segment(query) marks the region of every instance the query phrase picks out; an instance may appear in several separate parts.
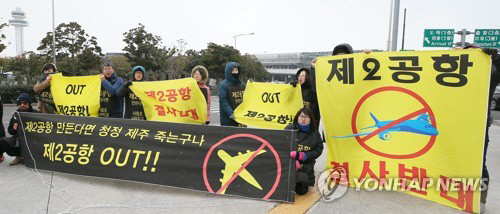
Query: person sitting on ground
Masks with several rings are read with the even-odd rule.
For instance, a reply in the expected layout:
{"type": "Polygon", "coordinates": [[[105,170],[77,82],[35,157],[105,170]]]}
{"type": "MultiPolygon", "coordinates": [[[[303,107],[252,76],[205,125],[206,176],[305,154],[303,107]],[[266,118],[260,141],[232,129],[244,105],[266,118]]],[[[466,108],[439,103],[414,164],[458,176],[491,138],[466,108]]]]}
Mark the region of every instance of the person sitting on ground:
{"type": "MultiPolygon", "coordinates": [[[[15,159],[9,165],[15,165],[19,164],[23,162],[22,158],[21,153],[20,145],[18,137],[18,130],[20,127],[18,119],[16,113],[14,113],[11,119],[8,127],[8,131],[11,137],[0,138],[0,162],[4,160],[3,154],[4,152],[11,156],[15,156],[15,159]]],[[[33,109],[31,105],[31,99],[29,95],[25,93],[19,95],[16,101],[18,107],[17,112],[28,112],[39,113],[38,111],[33,109]]]]}
{"type": "Polygon", "coordinates": [[[316,160],[321,154],[323,150],[323,143],[317,128],[313,114],[311,110],[305,107],[298,111],[294,118],[293,123],[284,128],[290,130],[298,130],[297,136],[298,142],[297,150],[290,152],[290,157],[296,160],[295,163],[297,172],[296,175],[296,183],[295,192],[300,195],[304,195],[308,192],[309,186],[314,186],[315,182],[314,167],[316,160]]]}

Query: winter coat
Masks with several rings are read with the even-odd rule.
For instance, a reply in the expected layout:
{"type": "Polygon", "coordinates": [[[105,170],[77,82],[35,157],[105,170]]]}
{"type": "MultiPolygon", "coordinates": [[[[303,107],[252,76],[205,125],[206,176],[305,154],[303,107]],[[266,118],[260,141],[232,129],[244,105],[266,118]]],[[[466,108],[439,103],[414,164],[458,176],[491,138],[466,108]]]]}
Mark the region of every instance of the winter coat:
{"type": "Polygon", "coordinates": [[[488,117],[487,124],[489,127],[492,123],[492,119],[490,105],[493,98],[493,96],[495,89],[500,82],[500,55],[494,55],[493,57],[492,55],[492,60],[490,84],[489,92],[488,113],[488,117]]]}
{"type": "Polygon", "coordinates": [[[299,161],[301,166],[297,172],[297,177],[299,177],[299,174],[304,173],[308,176],[306,180],[295,179],[297,183],[304,183],[305,185],[314,186],[315,180],[314,170],[314,166],[318,157],[322,154],[323,148],[323,143],[320,135],[318,130],[309,130],[309,132],[304,132],[298,128],[298,126],[295,122],[294,124],[290,124],[284,129],[291,130],[298,130],[297,137],[298,141],[297,152],[305,152],[307,159],[304,161],[299,161]]]}
{"type": "Polygon", "coordinates": [[[205,85],[207,81],[209,76],[208,72],[205,67],[201,66],[196,66],[192,69],[191,76],[192,78],[193,76],[196,71],[200,71],[205,73],[205,75],[202,75],[202,81],[197,83],[200,89],[205,97],[207,105],[207,112],[206,123],[207,125],[210,121],[210,113],[211,97],[211,93],[210,88],[206,85],[205,85]]]}
{"type": "MultiPolygon", "coordinates": [[[[143,107],[142,102],[138,96],[130,89],[128,84],[126,83],[119,88],[117,92],[117,96],[121,99],[121,98],[125,98],[125,109],[123,118],[127,119],[146,120],[146,118],[143,107]]],[[[135,66],[132,72],[132,78],[131,82],[139,81],[143,81],[146,74],[146,72],[144,68],[137,66],[137,69],[135,66]],[[135,80],[135,72],[137,72],[138,71],[142,71],[143,73],[143,79],[141,80],[135,80]]]]}
{"type": "Polygon", "coordinates": [[[239,78],[242,71],[239,64],[234,62],[230,62],[226,64],[225,71],[225,79],[219,86],[218,94],[219,96],[220,120],[221,126],[238,126],[238,123],[234,120],[230,118],[237,106],[243,102],[243,94],[245,89],[245,85],[239,78]],[[231,74],[232,68],[238,67],[239,72],[236,78],[231,74]]]}
{"type": "Polygon", "coordinates": [[[0,96],[0,138],[3,137],[5,137],[5,130],[3,124],[2,117],[3,119],[3,104],[0,96]]]}
{"type": "Polygon", "coordinates": [[[50,88],[50,82],[46,80],[49,75],[48,73],[44,73],[34,86],[34,90],[38,95],[38,100],[37,107],[39,112],[45,113],[54,114],[56,109],[52,94],[50,88]]]}
{"type": "MultiPolygon", "coordinates": [[[[17,139],[18,137],[18,131],[21,127],[21,124],[20,124],[16,115],[16,113],[14,113],[11,118],[8,127],[8,133],[15,138],[16,138],[16,145],[12,145],[12,146],[17,147],[19,147],[19,143],[17,139]],[[16,122],[18,124],[18,128],[16,129],[13,128],[13,127],[16,122]]],[[[30,107],[25,111],[23,111],[19,109],[15,110],[18,112],[24,112],[41,113],[38,111],[33,109],[30,103],[30,107]]]]}
{"type": "Polygon", "coordinates": [[[116,73],[114,73],[108,78],[107,78],[101,82],[101,92],[99,116],[104,117],[118,117],[122,118],[121,113],[122,115],[122,99],[116,95],[118,90],[123,84],[123,79],[116,76],[116,73]]]}
{"type": "Polygon", "coordinates": [[[315,118],[314,118],[316,123],[316,127],[318,127],[320,119],[320,115],[319,108],[316,91],[314,89],[311,84],[310,75],[309,70],[305,68],[302,68],[297,71],[296,75],[296,79],[298,82],[298,77],[301,72],[304,71],[308,74],[307,75],[305,82],[301,86],[300,84],[301,88],[303,103],[304,107],[306,107],[310,109],[313,113],[315,118]]]}

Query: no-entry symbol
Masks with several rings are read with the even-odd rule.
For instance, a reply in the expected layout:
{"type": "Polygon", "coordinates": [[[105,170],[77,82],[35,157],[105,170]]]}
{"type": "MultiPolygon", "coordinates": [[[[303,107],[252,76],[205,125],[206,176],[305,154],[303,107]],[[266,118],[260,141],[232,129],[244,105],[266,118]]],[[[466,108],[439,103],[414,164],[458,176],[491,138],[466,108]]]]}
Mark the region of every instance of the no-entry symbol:
{"type": "Polygon", "coordinates": [[[373,95],[390,91],[394,92],[398,92],[409,95],[418,101],[422,106],[418,111],[411,112],[400,118],[395,120],[388,124],[382,127],[376,127],[378,129],[363,137],[355,136],[355,138],[362,147],[368,151],[376,155],[383,157],[395,159],[406,159],[415,158],[420,156],[426,153],[433,145],[436,139],[435,135],[430,137],[430,138],[423,148],[415,152],[407,154],[393,154],[385,152],[380,151],[369,146],[366,142],[371,138],[403,122],[420,115],[426,113],[428,113],[430,117],[430,122],[436,129],[437,126],[434,114],[431,108],[428,104],[424,99],[414,92],[404,88],[392,86],[388,86],[375,89],[364,95],[358,102],[353,112],[351,122],[352,130],[354,135],[358,134],[358,128],[356,127],[356,123],[359,111],[364,102],[372,97],[373,95]]]}
{"type": "Polygon", "coordinates": [[[262,144],[242,166],[232,176],[230,180],[219,189],[216,193],[219,193],[228,187],[241,172],[250,164],[260,151],[266,147],[271,151],[275,158],[276,162],[276,177],[275,181],[273,185],[269,191],[262,199],[267,199],[273,194],[277,187],[279,183],[281,176],[281,164],[279,156],[275,149],[274,149],[270,143],[258,136],[250,134],[235,134],[224,138],[212,146],[207,153],[203,165],[203,179],[208,191],[214,193],[214,192],[208,180],[207,171],[207,166],[211,155],[215,149],[224,143],[232,139],[239,138],[248,138],[256,140],[262,144]]]}

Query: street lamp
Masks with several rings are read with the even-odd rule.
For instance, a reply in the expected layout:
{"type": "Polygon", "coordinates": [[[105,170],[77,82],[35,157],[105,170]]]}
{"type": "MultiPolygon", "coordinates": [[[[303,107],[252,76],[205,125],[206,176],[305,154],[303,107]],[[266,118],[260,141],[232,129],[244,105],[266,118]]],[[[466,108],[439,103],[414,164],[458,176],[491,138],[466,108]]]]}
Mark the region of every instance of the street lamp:
{"type": "Polygon", "coordinates": [[[241,34],[235,35],[233,36],[234,40],[234,47],[236,50],[236,45],[237,37],[243,36],[246,35],[254,35],[254,33],[247,33],[245,34],[241,34]]]}
{"type": "Polygon", "coordinates": [[[54,0],[52,0],[52,26],[53,30],[52,39],[52,52],[53,64],[56,65],[56,58],[55,41],[55,15],[54,4],[54,0]]]}

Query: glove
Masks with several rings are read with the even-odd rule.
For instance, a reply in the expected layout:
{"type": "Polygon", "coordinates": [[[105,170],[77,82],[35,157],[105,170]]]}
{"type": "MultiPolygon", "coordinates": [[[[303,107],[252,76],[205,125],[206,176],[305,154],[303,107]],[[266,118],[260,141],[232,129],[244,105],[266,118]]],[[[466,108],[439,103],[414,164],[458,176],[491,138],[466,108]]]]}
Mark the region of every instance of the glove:
{"type": "Polygon", "coordinates": [[[489,48],[482,48],[482,51],[487,54],[491,56],[496,56],[497,54],[497,49],[489,48]]]}
{"type": "Polygon", "coordinates": [[[290,157],[298,160],[303,161],[307,160],[307,156],[305,152],[299,152],[293,151],[291,152],[290,153],[290,157]]]}
{"type": "Polygon", "coordinates": [[[299,170],[301,166],[298,160],[295,161],[296,170],[298,171],[299,170]]]}
{"type": "Polygon", "coordinates": [[[230,115],[229,118],[234,120],[235,119],[234,114],[234,113],[230,115]]]}
{"type": "Polygon", "coordinates": [[[297,82],[295,81],[291,81],[293,82],[288,83],[294,87],[298,86],[297,85],[297,82]]]}
{"type": "Polygon", "coordinates": [[[127,81],[124,85],[126,86],[124,87],[128,87],[133,84],[132,83],[131,81],[127,81]]]}

